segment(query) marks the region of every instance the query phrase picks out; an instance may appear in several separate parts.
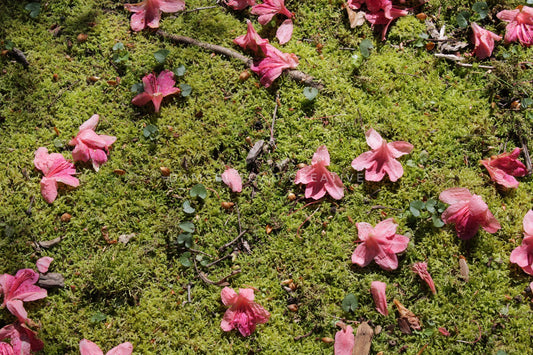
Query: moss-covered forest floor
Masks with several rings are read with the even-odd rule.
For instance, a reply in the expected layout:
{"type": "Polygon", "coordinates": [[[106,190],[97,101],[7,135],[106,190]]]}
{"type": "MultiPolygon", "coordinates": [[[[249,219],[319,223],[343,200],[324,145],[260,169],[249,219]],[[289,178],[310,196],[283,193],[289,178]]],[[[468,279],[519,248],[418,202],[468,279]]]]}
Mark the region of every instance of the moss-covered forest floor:
{"type": "MultiPolygon", "coordinates": [[[[78,354],[78,342],[85,337],[107,349],[129,340],[138,354],[221,353],[333,354],[333,345],[320,339],[334,337],[339,319],[356,327],[362,320],[382,329],[372,340],[372,353],[423,353],[486,354],[524,354],[531,351],[532,295],[527,287],[533,279],[509,261],[510,252],[522,242],[522,218],[532,206],[531,176],[521,178],[519,188],[502,192],[490,179],[478,160],[525,145],[532,149],[533,48],[498,42],[491,60],[466,59],[467,68],[437,57],[426,46],[426,24],[411,14],[391,24],[386,42],[367,24],[351,30],[342,0],[287,1],[285,6],[295,13],[293,40],[281,47],[274,38],[275,26],[261,27],[256,16],[219,7],[181,14],[163,14],[160,28],[169,33],[183,35],[241,51],[231,41],[246,32],[246,18],[251,18],[261,35],[285,52],[295,53],[300,59],[299,70],[313,76],[325,86],[312,101],[303,96],[304,86],[282,75],[271,88],[259,87],[256,74],[241,82],[244,63],[199,48],[172,44],[148,30],[133,33],[123,1],[59,0],[43,2],[38,17],[30,18],[26,1],[0,0],[0,49],[20,48],[30,65],[26,68],[7,54],[0,56],[0,273],[14,274],[21,268],[32,268],[41,255],[55,258],[50,269],[65,276],[65,287],[51,289],[47,298],[24,304],[30,317],[41,326],[37,335],[45,342],[44,354],[78,354]],[[39,184],[42,174],[33,167],[34,152],[42,146],[71,158],[68,141],[77,134],[79,125],[96,113],[101,116],[97,132],[118,137],[107,162],[97,173],[90,166],[77,164],[80,187],[62,190],[52,205],[42,199],[39,184]],[[503,227],[493,235],[482,230],[469,242],[459,240],[453,226],[434,227],[429,211],[416,218],[409,208],[411,201],[436,199],[445,188],[465,187],[482,197],[503,227]],[[357,244],[357,222],[375,223],[394,217],[399,232],[412,239],[396,271],[384,271],[374,263],[364,268],[351,264],[351,255],[357,244]],[[406,140],[415,146],[411,154],[400,159],[406,173],[396,182],[369,183],[349,166],[353,159],[368,149],[364,132],[372,127],[389,141],[406,140]],[[216,281],[234,273],[227,281],[232,289],[255,287],[257,300],[272,316],[249,337],[222,331],[219,324],[226,309],[220,299],[221,286],[207,283],[202,277],[216,281]],[[343,200],[324,199],[305,208],[304,188],[293,183],[299,163],[310,164],[314,151],[325,143],[331,156],[330,169],[340,175],[346,191],[343,200]],[[132,105],[132,87],[151,71],[174,70],[182,64],[187,71],[176,80],[193,88],[189,96],[166,97],[158,115],[150,104],[140,108],[132,105]],[[404,334],[397,325],[398,312],[391,303],[396,298],[421,319],[422,330],[404,334]],[[270,140],[272,115],[278,103],[274,128],[275,148],[265,149],[252,168],[244,161],[253,143],[270,140]],[[369,288],[374,280],[387,282],[388,317],[377,313],[369,288]],[[243,193],[233,194],[218,178],[227,165],[237,169],[243,178],[243,193]],[[427,261],[438,292],[434,296],[409,266],[418,261],[427,261]],[[341,301],[351,292],[359,302],[354,311],[344,312],[341,301]],[[191,188],[199,183],[207,188],[207,198],[190,197],[191,188]],[[459,257],[463,255],[470,269],[468,283],[461,279],[459,257]],[[195,229],[191,240],[183,243],[183,222],[192,222],[195,229]],[[364,38],[374,43],[368,57],[363,56],[359,47],[364,38]],[[36,248],[36,242],[58,238],[62,241],[49,248],[36,248]],[[169,52],[162,64],[153,54],[163,48],[169,52]],[[241,239],[223,250],[219,249],[245,231],[241,239]],[[188,200],[195,212],[186,214],[182,205],[188,200]],[[128,243],[116,242],[123,235],[133,235],[128,243]],[[439,333],[439,326],[448,329],[450,337],[439,333]],[[292,278],[294,290],[284,288],[292,278]]],[[[424,12],[451,37],[468,42],[470,29],[457,26],[457,12],[471,10],[475,1],[431,0],[414,12],[424,12]]],[[[488,1],[490,13],[480,24],[503,36],[506,24],[495,17],[496,12],[513,8],[526,1],[488,1]]],[[[208,0],[186,0],[188,10],[215,4],[208,0]]],[[[0,328],[16,319],[5,309],[0,309],[0,328]]]]}

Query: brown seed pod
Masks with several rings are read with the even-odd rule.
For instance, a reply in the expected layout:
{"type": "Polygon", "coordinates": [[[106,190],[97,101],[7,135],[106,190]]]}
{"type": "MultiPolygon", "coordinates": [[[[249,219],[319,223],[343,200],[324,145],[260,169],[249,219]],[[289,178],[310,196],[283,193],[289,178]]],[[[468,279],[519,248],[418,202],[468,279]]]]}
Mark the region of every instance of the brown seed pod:
{"type": "Polygon", "coordinates": [[[87,41],[88,37],[88,35],[83,33],[80,33],[77,37],[77,41],[80,43],[82,43],[86,41],[87,41]]]}
{"type": "Polygon", "coordinates": [[[298,310],[298,305],[296,304],[291,304],[286,307],[292,312],[297,312],[298,310]]]}
{"type": "Polygon", "coordinates": [[[459,256],[459,263],[461,278],[466,282],[470,281],[469,280],[469,269],[468,265],[464,256],[459,256]]]}
{"type": "Polygon", "coordinates": [[[290,192],[287,196],[287,198],[291,201],[297,200],[295,199],[297,198],[296,195],[294,193],[290,192]]]}
{"type": "Polygon", "coordinates": [[[322,340],[321,341],[325,343],[333,343],[334,341],[334,339],[329,337],[324,337],[320,339],[322,340]]]}
{"type": "Polygon", "coordinates": [[[64,213],[61,217],[62,218],[60,218],[62,222],[69,222],[72,216],[68,213],[64,213]]]}
{"type": "Polygon", "coordinates": [[[165,176],[169,176],[170,174],[170,169],[167,167],[160,167],[160,169],[161,175],[165,176]]]}
{"type": "Polygon", "coordinates": [[[222,208],[226,209],[227,210],[231,209],[234,205],[234,203],[232,202],[222,202],[221,204],[222,208]]]}

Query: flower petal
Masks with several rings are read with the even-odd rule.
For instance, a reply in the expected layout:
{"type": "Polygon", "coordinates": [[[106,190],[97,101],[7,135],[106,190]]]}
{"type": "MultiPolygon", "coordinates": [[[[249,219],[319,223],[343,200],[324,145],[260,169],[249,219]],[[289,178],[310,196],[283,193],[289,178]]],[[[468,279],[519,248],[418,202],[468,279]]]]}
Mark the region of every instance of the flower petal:
{"type": "Polygon", "coordinates": [[[113,348],[106,353],[106,355],[131,355],[133,351],[133,345],[129,342],[125,342],[113,348]]]}
{"type": "Polygon", "coordinates": [[[449,204],[454,204],[463,201],[469,201],[472,197],[472,195],[467,188],[451,188],[444,191],[439,195],[439,199],[443,202],[449,204]]]}
{"type": "Polygon", "coordinates": [[[278,28],[276,32],[276,36],[278,39],[280,44],[282,45],[286,43],[291,39],[293,32],[293,23],[291,19],[287,19],[283,21],[283,22],[278,28]]]}
{"type": "Polygon", "coordinates": [[[94,131],[96,128],[98,124],[99,120],[99,115],[97,114],[95,114],[92,116],[79,127],[79,129],[80,131],[88,129],[94,131]]]}
{"type": "Polygon", "coordinates": [[[377,149],[381,147],[384,141],[377,131],[376,131],[372,128],[370,128],[365,134],[367,144],[373,149],[377,149]]]}
{"type": "Polygon", "coordinates": [[[48,272],[49,267],[51,263],[54,259],[50,257],[46,256],[44,257],[42,257],[37,260],[36,265],[37,268],[40,273],[44,273],[48,272]]]}
{"type": "Polygon", "coordinates": [[[335,336],[334,351],[334,355],[352,355],[353,349],[355,345],[355,337],[353,333],[353,329],[351,326],[347,325],[345,328],[338,331],[335,336]]]}
{"type": "Polygon", "coordinates": [[[86,339],[84,339],[80,341],[79,345],[80,355],[103,355],[103,351],[94,343],[86,339]]]}

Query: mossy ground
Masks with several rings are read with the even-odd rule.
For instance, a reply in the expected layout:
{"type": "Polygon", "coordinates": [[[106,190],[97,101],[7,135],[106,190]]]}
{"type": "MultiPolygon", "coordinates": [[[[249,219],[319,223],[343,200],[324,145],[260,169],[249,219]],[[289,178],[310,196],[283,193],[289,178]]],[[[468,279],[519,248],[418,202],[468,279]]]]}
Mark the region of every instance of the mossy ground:
{"type": "MultiPolygon", "coordinates": [[[[401,348],[414,355],[427,344],[425,353],[490,354],[502,350],[510,354],[528,353],[531,347],[531,293],[524,290],[532,279],[509,261],[509,254],[521,241],[523,216],[531,207],[531,177],[523,178],[517,191],[500,193],[477,162],[482,158],[521,145],[520,136],[531,143],[531,109],[510,110],[509,103],[531,95],[533,49],[498,43],[494,60],[483,62],[497,69],[463,68],[434,57],[432,53],[412,45],[425,26],[412,16],[393,23],[387,41],[382,43],[367,25],[351,30],[341,1],[286,2],[289,9],[296,13],[294,37],[282,50],[299,55],[299,69],[316,77],[327,86],[311,103],[304,98],[301,86],[282,76],[272,89],[258,88],[256,76],[240,83],[242,63],[192,47],[175,46],[146,31],[133,34],[122,2],[82,0],[47,1],[37,19],[29,18],[24,2],[4,1],[0,15],[0,38],[24,51],[30,63],[28,70],[4,57],[0,58],[0,161],[3,167],[0,177],[0,272],[13,274],[22,267],[33,267],[38,256],[53,256],[52,270],[65,275],[67,287],[50,291],[46,299],[25,304],[30,317],[42,325],[38,335],[45,343],[45,354],[76,354],[79,340],[87,338],[107,349],[129,340],[138,354],[213,353],[332,353],[332,346],[319,338],[334,337],[336,320],[369,320],[385,329],[373,339],[372,352],[397,353],[401,348]],[[181,221],[195,222],[194,248],[212,255],[210,262],[226,254],[217,250],[239,233],[237,208],[224,210],[221,201],[236,202],[251,254],[246,249],[208,269],[200,267],[214,281],[240,267],[241,273],[229,279],[231,287],[256,287],[256,300],[273,314],[250,338],[222,331],[219,324],[225,309],[220,300],[220,288],[200,281],[194,268],[181,265],[182,250],[175,247],[181,221]],[[94,112],[102,116],[97,132],[117,136],[108,162],[97,172],[78,165],[80,187],[62,192],[53,204],[46,204],[38,191],[41,175],[32,165],[35,150],[41,146],[70,157],[68,141],[94,112]],[[438,197],[442,189],[464,186],[483,197],[503,227],[495,235],[482,231],[470,242],[460,242],[452,227],[434,228],[429,220],[413,218],[408,211],[410,201],[438,197]],[[399,231],[412,239],[395,272],[385,272],[373,264],[361,270],[349,262],[358,235],[353,221],[375,223],[390,216],[399,223],[399,231]],[[402,161],[406,174],[396,183],[362,184],[349,163],[367,148],[363,132],[372,126],[388,140],[409,140],[416,149],[402,161]],[[348,188],[342,201],[326,200],[290,214],[305,204],[302,188],[293,184],[297,163],[308,163],[317,147],[325,143],[331,155],[331,169],[339,174],[348,188]],[[160,114],[131,105],[130,87],[148,72],[174,68],[183,63],[188,71],[177,82],[191,85],[192,95],[164,100],[160,114]],[[376,312],[369,290],[371,280],[386,281],[388,300],[396,298],[422,319],[423,331],[404,336],[396,325],[397,311],[385,317],[376,312]],[[277,92],[281,98],[275,128],[276,149],[260,157],[256,183],[248,183],[246,138],[268,140],[277,92]],[[216,178],[227,164],[238,169],[246,182],[242,194],[232,194],[216,178]],[[435,297],[410,270],[410,263],[427,260],[438,291],[435,297]],[[369,58],[354,65],[351,52],[366,36],[375,46],[369,58]],[[188,197],[190,187],[200,182],[211,189],[204,203],[188,197]],[[113,44],[123,42],[130,58],[122,64],[112,64],[113,44]],[[356,294],[360,305],[354,313],[344,313],[340,305],[347,293],[356,294]],[[459,280],[458,256],[464,255],[470,267],[470,282],[459,280]],[[35,251],[31,242],[63,237],[61,243],[47,250],[35,251]],[[151,123],[160,129],[155,142],[143,138],[143,128],[151,123]],[[108,244],[103,234],[112,240],[133,232],[136,236],[127,244],[108,244]],[[181,209],[185,199],[194,200],[196,214],[188,217],[181,209]],[[152,53],[163,48],[170,51],[165,64],[157,63],[152,53]],[[298,288],[290,295],[279,284],[291,277],[298,288]],[[274,166],[288,157],[289,164],[279,172],[274,166]],[[57,37],[49,31],[55,23],[63,29],[57,37]],[[170,178],[161,177],[162,165],[171,169],[170,178]],[[446,327],[452,336],[441,336],[436,327],[446,327]],[[296,233],[301,223],[316,210],[315,216],[296,233]],[[287,309],[289,302],[300,305],[295,314],[287,309]],[[80,32],[89,36],[83,44],[75,39],[80,32]],[[59,219],[64,212],[73,216],[67,224],[59,219]],[[289,192],[297,194],[296,203],[286,199],[289,192]],[[102,77],[97,83],[85,80],[89,76],[102,77]],[[186,286],[190,285],[191,300],[188,304],[186,286]],[[117,87],[106,83],[119,77],[117,87]],[[309,337],[293,339],[314,330],[309,337]],[[26,213],[34,196],[31,214],[26,213]],[[378,204],[389,209],[371,209],[378,204]]],[[[162,30],[232,47],[232,39],[245,32],[245,15],[217,8],[175,16],[163,14],[162,30]]],[[[474,1],[434,1],[421,9],[454,29],[457,10],[470,9],[474,1]]],[[[518,2],[488,1],[492,9],[517,6],[518,2]]],[[[503,34],[504,24],[487,20],[480,22],[503,34]]],[[[0,314],[0,327],[14,320],[5,309],[0,314]]],[[[189,9],[212,4],[205,1],[187,0],[189,9]]],[[[273,38],[273,26],[261,33],[273,38]]],[[[466,40],[466,29],[456,35],[466,40]]]]}

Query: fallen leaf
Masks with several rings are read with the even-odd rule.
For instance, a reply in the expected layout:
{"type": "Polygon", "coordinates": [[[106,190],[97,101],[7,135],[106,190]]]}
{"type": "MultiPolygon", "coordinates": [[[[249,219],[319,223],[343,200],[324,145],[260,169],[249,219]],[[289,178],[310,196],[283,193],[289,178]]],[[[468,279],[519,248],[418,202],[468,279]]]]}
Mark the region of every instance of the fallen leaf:
{"type": "Polygon", "coordinates": [[[469,280],[469,269],[468,265],[464,256],[460,256],[459,259],[459,263],[461,278],[466,282],[470,281],[469,280]]]}
{"type": "Polygon", "coordinates": [[[137,234],[133,233],[130,233],[132,234],[124,234],[119,236],[118,239],[118,240],[120,243],[127,244],[130,240],[132,238],[137,234]]]}
{"type": "Polygon", "coordinates": [[[371,343],[374,333],[373,329],[369,326],[367,322],[363,322],[358,326],[355,337],[355,342],[352,354],[363,355],[368,355],[370,351],[371,343]]]}
{"type": "Polygon", "coordinates": [[[357,12],[348,7],[346,7],[350,24],[350,28],[354,28],[363,25],[365,21],[365,12],[361,11],[357,12]]]}
{"type": "Polygon", "coordinates": [[[406,320],[410,327],[415,330],[421,330],[420,322],[417,316],[400,303],[397,299],[394,299],[393,301],[397,308],[401,318],[406,320]]]}

